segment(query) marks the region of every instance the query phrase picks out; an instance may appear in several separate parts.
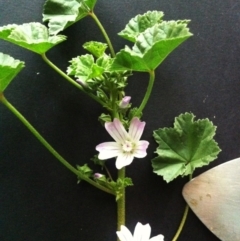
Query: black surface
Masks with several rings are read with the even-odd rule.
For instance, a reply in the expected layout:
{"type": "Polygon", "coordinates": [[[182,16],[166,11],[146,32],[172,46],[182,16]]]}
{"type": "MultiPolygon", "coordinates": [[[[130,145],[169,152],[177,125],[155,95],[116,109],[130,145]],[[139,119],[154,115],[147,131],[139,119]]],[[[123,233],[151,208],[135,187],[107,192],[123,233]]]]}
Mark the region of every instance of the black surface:
{"type": "MultiPolygon", "coordinates": [[[[116,34],[123,29],[128,20],[137,14],[152,10],[165,11],[165,20],[178,19],[192,19],[190,27],[194,35],[170,55],[156,72],[156,81],[154,90],[143,117],[147,124],[143,137],[151,142],[148,152],[148,157],[144,159],[137,159],[127,169],[128,176],[132,177],[135,186],[127,189],[127,225],[132,231],[137,221],[151,224],[153,236],[162,233],[165,237],[165,241],[170,241],[178,227],[185,205],[180,191],[187,180],[179,178],[168,185],[159,177],[152,173],[151,162],[156,145],[152,138],[152,131],[160,127],[171,126],[175,116],[190,110],[199,118],[208,118],[218,126],[216,138],[222,150],[218,159],[209,166],[196,171],[195,175],[226,161],[240,156],[240,42],[240,2],[236,0],[210,0],[194,1],[182,0],[178,1],[170,0],[166,1],[124,0],[119,1],[99,0],[94,10],[107,30],[117,51],[127,43],[116,34]]],[[[116,210],[114,198],[84,183],[77,185],[75,176],[66,169],[46,150],[39,143],[28,131],[4,106],[0,106],[0,241],[51,241],[116,240],[116,210]]],[[[0,40],[0,50],[26,62],[26,67],[7,89],[5,95],[65,158],[73,164],[85,164],[92,156],[96,145],[109,138],[97,119],[102,110],[100,106],[69,84],[46,65],[39,56],[0,40]]],[[[47,54],[52,61],[65,70],[70,59],[84,52],[80,46],[86,41],[103,39],[97,27],[89,17],[64,31],[69,41],[62,43],[47,54]]],[[[44,1],[7,0],[0,2],[0,25],[15,23],[19,24],[34,21],[41,21],[41,12],[44,1]]],[[[190,212],[186,225],[178,241],[218,241],[216,237],[210,233],[192,212],[190,212]]],[[[148,76],[144,74],[135,74],[130,80],[127,94],[132,96],[134,105],[139,104],[146,88],[148,76]]],[[[110,161],[109,166],[113,168],[114,163],[110,161]]]]}

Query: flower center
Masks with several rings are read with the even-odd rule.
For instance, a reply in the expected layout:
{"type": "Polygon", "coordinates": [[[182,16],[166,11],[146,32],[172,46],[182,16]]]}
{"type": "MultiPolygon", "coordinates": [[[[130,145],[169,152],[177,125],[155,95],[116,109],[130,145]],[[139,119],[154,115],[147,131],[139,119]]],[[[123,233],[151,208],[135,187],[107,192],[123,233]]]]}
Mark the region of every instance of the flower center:
{"type": "Polygon", "coordinates": [[[131,141],[127,141],[127,140],[122,144],[122,148],[124,152],[131,152],[133,150],[134,146],[134,145],[131,141]]]}

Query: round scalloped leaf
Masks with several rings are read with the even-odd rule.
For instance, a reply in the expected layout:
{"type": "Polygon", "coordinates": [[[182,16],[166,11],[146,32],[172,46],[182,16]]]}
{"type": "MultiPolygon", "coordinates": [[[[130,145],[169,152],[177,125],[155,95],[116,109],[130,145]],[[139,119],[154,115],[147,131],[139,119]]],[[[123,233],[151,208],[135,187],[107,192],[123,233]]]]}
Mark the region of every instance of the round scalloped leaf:
{"type": "Polygon", "coordinates": [[[119,35],[124,38],[130,41],[135,42],[138,35],[143,32],[148,28],[152,27],[156,24],[161,22],[164,15],[164,13],[160,11],[149,11],[142,15],[140,14],[131,19],[127,25],[126,25],[125,29],[120,32],[119,35]]]}
{"type": "Polygon", "coordinates": [[[51,35],[55,35],[81,19],[89,15],[89,13],[93,11],[95,5],[97,0],[47,0],[44,5],[43,20],[44,22],[48,20],[49,31],[51,35]]]}
{"type": "Polygon", "coordinates": [[[6,54],[0,53],[0,92],[3,92],[14,78],[20,71],[24,66],[24,62],[17,60],[6,54]]]}
{"type": "Polygon", "coordinates": [[[54,36],[49,36],[49,33],[47,27],[41,24],[42,23],[33,22],[31,23],[27,23],[20,25],[8,25],[0,28],[0,38],[27,49],[36,53],[41,54],[45,53],[46,52],[53,47],[58,44],[67,39],[66,38],[66,37],[62,35],[54,36]]]}
{"type": "Polygon", "coordinates": [[[151,71],[157,68],[168,55],[177,47],[192,35],[187,27],[188,21],[165,21],[163,22],[145,30],[145,31],[138,36],[135,44],[132,49],[126,47],[117,54],[112,66],[110,70],[120,71],[129,70],[147,72],[151,71]]]}
{"type": "Polygon", "coordinates": [[[159,146],[156,151],[158,156],[152,160],[153,172],[162,176],[165,181],[170,182],[178,176],[183,176],[192,174],[195,169],[202,166],[207,165],[212,161],[217,158],[217,156],[221,150],[213,138],[215,134],[216,128],[210,120],[205,119],[194,121],[195,116],[189,113],[185,113],[176,118],[175,119],[174,128],[165,128],[154,131],[154,137],[159,146]]]}

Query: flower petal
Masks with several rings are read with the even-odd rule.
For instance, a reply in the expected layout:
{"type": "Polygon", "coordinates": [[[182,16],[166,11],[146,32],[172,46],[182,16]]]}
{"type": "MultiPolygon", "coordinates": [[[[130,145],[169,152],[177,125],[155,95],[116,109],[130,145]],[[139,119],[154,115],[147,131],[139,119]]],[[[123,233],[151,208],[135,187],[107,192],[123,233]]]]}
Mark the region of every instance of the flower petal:
{"type": "Polygon", "coordinates": [[[105,127],[107,131],[112,137],[115,141],[119,143],[123,143],[125,140],[129,138],[129,136],[124,127],[120,121],[121,120],[119,120],[115,118],[113,122],[109,122],[105,123],[105,127]]]}
{"type": "Polygon", "coordinates": [[[99,159],[102,160],[108,159],[118,156],[120,152],[120,148],[118,143],[114,142],[106,142],[102,143],[96,146],[96,150],[100,152],[98,156],[99,159]]]}
{"type": "Polygon", "coordinates": [[[132,163],[134,156],[132,154],[128,154],[120,153],[119,154],[116,161],[116,167],[117,169],[121,169],[123,167],[128,165],[132,163]]]}
{"type": "Polygon", "coordinates": [[[132,119],[129,129],[129,134],[133,141],[139,141],[139,140],[141,137],[146,123],[144,122],[142,122],[136,117],[132,119]]]}
{"type": "Polygon", "coordinates": [[[133,238],[132,234],[131,233],[125,226],[121,225],[121,230],[116,232],[118,237],[121,241],[134,241],[133,238]]]}
{"type": "Polygon", "coordinates": [[[149,142],[147,141],[139,141],[137,144],[136,148],[134,152],[134,157],[141,158],[145,157],[147,154],[146,149],[148,148],[149,142]]]}
{"type": "Polygon", "coordinates": [[[134,241],[139,241],[137,240],[145,241],[149,241],[150,236],[151,232],[151,228],[149,224],[143,225],[142,224],[138,222],[135,228],[134,233],[134,241]]]}
{"type": "Polygon", "coordinates": [[[151,238],[149,241],[164,241],[164,236],[162,235],[158,235],[156,236],[151,238]]]}

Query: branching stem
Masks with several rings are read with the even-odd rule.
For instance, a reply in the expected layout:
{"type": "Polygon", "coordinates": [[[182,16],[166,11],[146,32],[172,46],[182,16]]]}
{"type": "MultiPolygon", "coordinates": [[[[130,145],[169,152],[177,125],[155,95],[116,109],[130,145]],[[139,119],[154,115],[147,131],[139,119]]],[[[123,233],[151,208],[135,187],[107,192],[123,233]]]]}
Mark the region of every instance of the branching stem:
{"type": "Polygon", "coordinates": [[[42,136],[26,119],[11,103],[7,101],[7,99],[2,95],[4,94],[0,93],[0,101],[17,117],[30,131],[41,143],[50,153],[54,156],[68,169],[80,178],[80,179],[85,181],[99,189],[113,195],[115,195],[116,194],[112,191],[102,186],[95,182],[91,179],[82,174],[68,162],[51,146],[42,136]]]}

